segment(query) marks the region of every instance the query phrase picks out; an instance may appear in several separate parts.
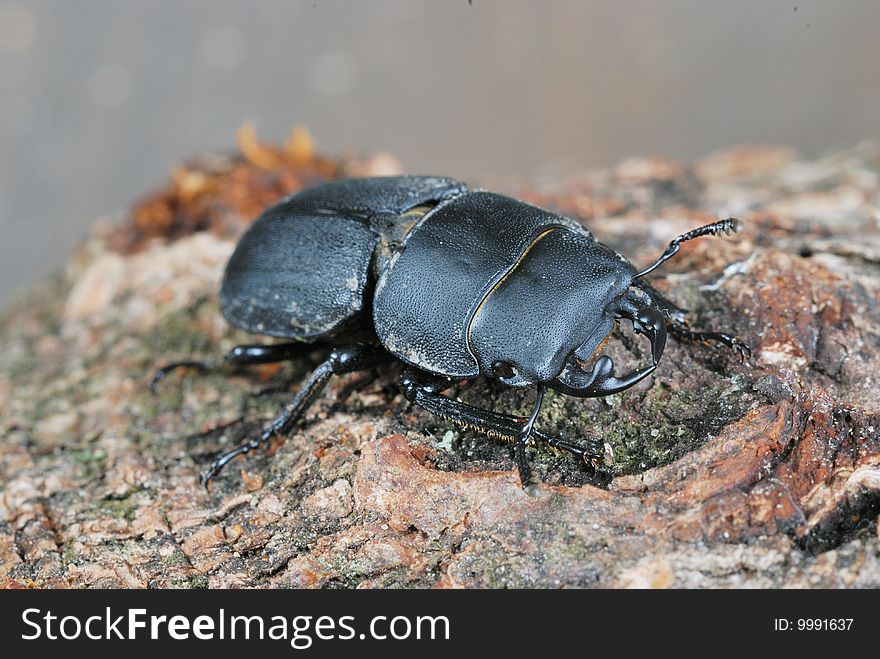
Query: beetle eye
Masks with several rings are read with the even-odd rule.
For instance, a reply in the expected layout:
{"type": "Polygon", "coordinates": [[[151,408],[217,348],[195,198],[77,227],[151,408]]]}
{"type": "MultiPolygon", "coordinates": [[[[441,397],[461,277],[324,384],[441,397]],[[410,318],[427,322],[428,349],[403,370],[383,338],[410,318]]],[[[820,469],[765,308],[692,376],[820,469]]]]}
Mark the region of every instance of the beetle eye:
{"type": "Polygon", "coordinates": [[[494,376],[507,379],[514,377],[516,375],[516,371],[510,363],[498,361],[492,364],[493,372],[494,376]]]}

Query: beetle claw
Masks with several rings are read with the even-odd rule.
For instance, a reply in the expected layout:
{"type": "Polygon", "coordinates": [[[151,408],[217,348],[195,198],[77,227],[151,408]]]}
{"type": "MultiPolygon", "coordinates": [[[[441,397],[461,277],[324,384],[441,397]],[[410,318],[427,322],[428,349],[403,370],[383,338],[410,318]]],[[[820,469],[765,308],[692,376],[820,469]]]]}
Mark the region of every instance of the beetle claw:
{"type": "Polygon", "coordinates": [[[537,484],[530,484],[532,485],[524,486],[523,490],[527,496],[535,498],[540,497],[541,493],[541,487],[537,484]]]}

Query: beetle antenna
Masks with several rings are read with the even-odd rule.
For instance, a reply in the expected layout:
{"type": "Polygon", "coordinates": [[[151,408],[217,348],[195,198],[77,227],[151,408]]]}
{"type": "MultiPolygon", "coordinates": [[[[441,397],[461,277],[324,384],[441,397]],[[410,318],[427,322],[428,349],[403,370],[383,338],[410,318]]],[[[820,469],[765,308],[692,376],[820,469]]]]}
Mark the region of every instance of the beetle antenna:
{"type": "Polygon", "coordinates": [[[666,249],[659,259],[649,267],[636,275],[634,279],[639,278],[651,272],[673,256],[679,251],[682,243],[701,236],[737,233],[743,228],[744,224],[742,220],[738,218],[731,217],[706,225],[699,227],[679,236],[671,241],[666,249]]]}

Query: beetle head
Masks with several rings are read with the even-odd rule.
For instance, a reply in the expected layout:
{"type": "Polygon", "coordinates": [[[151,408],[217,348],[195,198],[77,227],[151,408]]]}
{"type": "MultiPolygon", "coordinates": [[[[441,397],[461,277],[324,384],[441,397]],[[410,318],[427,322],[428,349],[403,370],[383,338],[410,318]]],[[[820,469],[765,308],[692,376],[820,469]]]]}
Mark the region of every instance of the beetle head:
{"type": "Polygon", "coordinates": [[[488,300],[471,325],[470,344],[479,360],[482,372],[498,379],[508,387],[524,387],[554,380],[573,356],[588,359],[612,330],[619,297],[625,294],[631,281],[631,271],[618,267],[611,267],[591,278],[588,286],[580,286],[577,281],[564,285],[562,279],[520,276],[515,296],[502,289],[488,300]]]}
{"type": "MultiPolygon", "coordinates": [[[[652,361],[650,365],[620,377],[614,375],[611,357],[600,355],[590,371],[579,365],[598,351],[610,331],[610,327],[600,323],[584,344],[575,351],[551,386],[570,395],[585,397],[603,396],[621,391],[637,383],[654,371],[662,355],[666,339],[666,326],[663,309],[668,314],[670,310],[656,301],[649,291],[635,284],[605,310],[611,316],[630,320],[636,332],[644,335],[650,340],[652,361]]],[[[654,270],[677,253],[682,243],[701,236],[730,234],[740,231],[744,225],[740,219],[731,217],[702,226],[682,234],[671,241],[664,252],[652,265],[632,276],[632,281],[636,281],[654,270]]]]}
{"type": "Polygon", "coordinates": [[[468,345],[480,367],[480,372],[497,378],[507,386],[520,387],[553,381],[576,350],[593,352],[613,327],[613,314],[609,311],[630,288],[635,270],[628,262],[584,232],[575,231],[563,226],[553,226],[537,235],[518,259],[491,288],[477,306],[467,331],[468,345]]]}

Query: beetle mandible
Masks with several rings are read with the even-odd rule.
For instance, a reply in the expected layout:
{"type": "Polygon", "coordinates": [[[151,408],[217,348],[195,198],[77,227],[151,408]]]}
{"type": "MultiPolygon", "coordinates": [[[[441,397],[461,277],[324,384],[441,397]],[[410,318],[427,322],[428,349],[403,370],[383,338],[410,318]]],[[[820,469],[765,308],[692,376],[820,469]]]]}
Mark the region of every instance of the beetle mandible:
{"type": "MultiPolygon", "coordinates": [[[[602,397],[625,390],[655,372],[669,334],[684,341],[723,344],[738,351],[744,360],[750,353],[748,346],[731,334],[688,330],[684,311],[649,285],[643,278],[676,253],[682,243],[697,237],[739,231],[742,222],[734,218],[719,220],[676,237],[652,265],[640,271],[616,251],[596,241],[585,227],[571,219],[497,193],[469,189],[462,183],[446,177],[404,176],[337,180],[292,194],[264,212],[243,235],[228,263],[220,291],[221,310],[228,323],[252,333],[290,339],[285,343],[237,346],[224,359],[234,365],[280,362],[296,357],[302,342],[327,344],[330,353],[305,382],[284,410],[255,437],[217,457],[201,476],[205,485],[231,460],[290,430],[322,391],[331,376],[365,370],[395,359],[405,363],[400,387],[408,400],[458,425],[512,442],[523,489],[536,492],[526,459],[526,444],[537,442],[575,454],[588,464],[604,455],[600,441],[585,447],[542,433],[535,425],[547,387],[575,397],[602,397]],[[442,395],[451,385],[482,376],[493,378],[510,387],[535,387],[535,401],[528,419],[481,409],[442,395]],[[630,321],[635,332],[650,340],[650,362],[619,376],[610,357],[598,354],[618,319],[630,321]]],[[[151,386],[180,366],[207,368],[208,362],[183,361],[156,370],[151,386]]]]}

